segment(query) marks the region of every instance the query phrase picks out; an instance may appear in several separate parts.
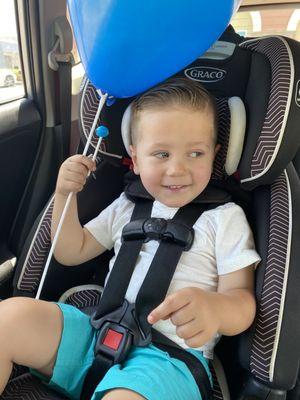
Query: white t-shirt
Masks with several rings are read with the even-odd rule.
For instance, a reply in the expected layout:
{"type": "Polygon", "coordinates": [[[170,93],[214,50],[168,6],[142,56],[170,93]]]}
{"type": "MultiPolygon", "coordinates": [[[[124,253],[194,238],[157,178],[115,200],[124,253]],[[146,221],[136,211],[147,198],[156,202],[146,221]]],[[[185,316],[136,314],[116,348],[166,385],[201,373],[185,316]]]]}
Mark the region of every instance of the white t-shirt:
{"type": "MultiPolygon", "coordinates": [[[[233,203],[228,203],[214,209],[206,211],[201,215],[194,225],[195,236],[193,244],[190,250],[182,253],[167,294],[173,293],[185,287],[197,287],[211,291],[217,291],[218,275],[224,275],[243,268],[252,264],[256,264],[261,260],[255,249],[252,233],[243,211],[239,206],[233,203]]],[[[115,255],[110,261],[109,270],[111,271],[116,257],[121,246],[121,236],[123,227],[129,222],[135,205],[123,193],[116,200],[96,217],[85,225],[88,230],[105,248],[110,249],[114,247],[115,255]]],[[[125,297],[129,302],[133,303],[145,277],[154,255],[159,245],[157,241],[152,240],[143,244],[125,297]]],[[[185,341],[176,335],[176,328],[170,320],[156,322],[154,327],[182,347],[187,348],[185,341]]],[[[151,216],[168,219],[172,219],[179,208],[169,208],[158,201],[154,201],[151,216]]],[[[214,339],[198,349],[208,358],[212,358],[214,346],[218,339],[218,334],[214,339]]]]}

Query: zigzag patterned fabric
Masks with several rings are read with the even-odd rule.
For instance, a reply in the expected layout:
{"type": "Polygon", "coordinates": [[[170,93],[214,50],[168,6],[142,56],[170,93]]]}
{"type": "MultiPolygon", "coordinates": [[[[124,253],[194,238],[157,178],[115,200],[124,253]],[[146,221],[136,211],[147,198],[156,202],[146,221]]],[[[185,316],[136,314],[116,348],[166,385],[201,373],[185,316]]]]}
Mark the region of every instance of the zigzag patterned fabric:
{"type": "Polygon", "coordinates": [[[228,147],[229,142],[230,122],[231,124],[230,117],[230,112],[228,104],[228,98],[216,98],[216,103],[218,114],[218,142],[221,146],[220,150],[217,154],[215,158],[213,169],[212,179],[220,180],[226,177],[226,173],[224,168],[228,147]]]}
{"type": "Polygon", "coordinates": [[[241,44],[240,46],[262,54],[266,56],[270,63],[271,71],[271,80],[270,93],[265,120],[262,129],[251,164],[251,177],[257,176],[268,167],[280,144],[281,138],[285,128],[285,117],[289,110],[292,78],[291,72],[293,67],[288,44],[282,37],[271,37],[267,38],[247,41],[241,44]]]}
{"type": "Polygon", "coordinates": [[[284,172],[271,186],[271,201],[270,230],[267,261],[261,299],[258,314],[250,361],[251,372],[260,379],[266,381],[272,381],[273,369],[272,361],[275,359],[277,350],[276,345],[280,331],[280,317],[281,308],[284,303],[285,280],[285,276],[288,272],[287,263],[287,256],[289,253],[289,236],[291,219],[289,201],[288,175],[284,172]]]}
{"type": "Polygon", "coordinates": [[[18,289],[28,292],[34,292],[37,290],[45,263],[51,246],[51,220],[54,201],[54,196],[50,201],[41,219],[40,223],[32,240],[32,242],[27,254],[18,284],[18,289]]]}
{"type": "Polygon", "coordinates": [[[49,389],[38,380],[38,378],[34,377],[29,373],[27,373],[22,375],[17,378],[11,380],[1,397],[1,400],[67,400],[67,398],[49,389]]]}
{"type": "Polygon", "coordinates": [[[90,307],[98,305],[100,300],[101,294],[98,290],[94,290],[90,289],[88,290],[81,290],[70,295],[65,302],[67,304],[73,305],[78,308],[80,309],[86,307],[90,307]]]}
{"type": "MultiPolygon", "coordinates": [[[[81,124],[83,132],[82,138],[85,144],[88,137],[93,124],[96,113],[98,108],[100,97],[95,87],[87,80],[83,90],[82,107],[80,116],[81,120],[81,124]]],[[[91,145],[95,148],[99,139],[95,133],[94,133],[92,138],[91,145]]],[[[100,117],[96,126],[97,128],[100,124],[100,117]]]]}

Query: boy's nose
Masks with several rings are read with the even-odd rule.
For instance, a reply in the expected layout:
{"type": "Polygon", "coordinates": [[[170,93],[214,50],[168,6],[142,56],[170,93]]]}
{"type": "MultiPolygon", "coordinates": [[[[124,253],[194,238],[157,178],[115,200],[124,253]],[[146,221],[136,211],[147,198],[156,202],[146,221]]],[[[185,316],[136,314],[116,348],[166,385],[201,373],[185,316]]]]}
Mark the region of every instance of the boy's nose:
{"type": "Polygon", "coordinates": [[[167,170],[167,175],[172,176],[180,176],[186,173],[186,167],[183,161],[181,160],[170,160],[167,170]]]}

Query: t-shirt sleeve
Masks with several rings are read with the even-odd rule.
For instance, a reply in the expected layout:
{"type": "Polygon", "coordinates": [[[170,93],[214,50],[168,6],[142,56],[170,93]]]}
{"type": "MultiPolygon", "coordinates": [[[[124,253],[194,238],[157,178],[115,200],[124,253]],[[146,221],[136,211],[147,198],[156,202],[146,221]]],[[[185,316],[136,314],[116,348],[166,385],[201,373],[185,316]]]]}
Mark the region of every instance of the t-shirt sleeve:
{"type": "Polygon", "coordinates": [[[114,245],[113,234],[114,223],[120,207],[120,203],[121,203],[125,195],[122,193],[120,197],[113,202],[106,208],[100,212],[98,216],[91,220],[86,224],[84,226],[94,237],[98,242],[108,250],[112,249],[114,245]]]}
{"type": "Polygon", "coordinates": [[[260,262],[260,257],[256,251],[252,232],[242,208],[232,202],[220,208],[216,215],[216,259],[218,274],[222,275],[233,272],[246,267],[252,264],[256,265],[260,262]]]}

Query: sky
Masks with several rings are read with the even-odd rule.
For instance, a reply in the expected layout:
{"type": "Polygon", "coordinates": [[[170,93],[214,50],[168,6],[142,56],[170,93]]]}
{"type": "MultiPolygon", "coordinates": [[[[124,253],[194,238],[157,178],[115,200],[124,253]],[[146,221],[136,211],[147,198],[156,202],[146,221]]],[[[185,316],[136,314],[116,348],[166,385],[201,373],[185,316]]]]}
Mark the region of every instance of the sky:
{"type": "Polygon", "coordinates": [[[4,37],[17,37],[16,31],[15,18],[14,4],[14,0],[0,0],[0,39],[4,37]]]}

